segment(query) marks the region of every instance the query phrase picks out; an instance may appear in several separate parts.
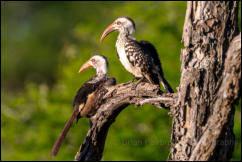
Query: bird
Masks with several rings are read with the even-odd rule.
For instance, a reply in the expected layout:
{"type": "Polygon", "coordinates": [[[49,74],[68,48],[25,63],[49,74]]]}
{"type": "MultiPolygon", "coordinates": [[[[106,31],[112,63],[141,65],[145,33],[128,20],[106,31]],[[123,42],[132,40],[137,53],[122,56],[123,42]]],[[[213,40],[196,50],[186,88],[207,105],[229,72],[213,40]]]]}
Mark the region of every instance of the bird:
{"type": "Polygon", "coordinates": [[[107,75],[108,69],[108,61],[106,57],[102,55],[95,55],[92,57],[86,62],[82,65],[79,71],[79,73],[86,69],[90,67],[94,67],[96,70],[96,75],[82,85],[80,89],[77,92],[74,99],[73,104],[73,112],[70,118],[66,123],[61,133],[55,143],[52,149],[50,156],[53,157],[57,155],[60,148],[61,144],[74,120],[76,119],[76,123],[82,117],[88,117],[88,118],[95,114],[95,113],[97,109],[94,104],[98,102],[97,100],[102,96],[104,91],[104,87],[112,86],[116,84],[116,82],[115,78],[111,78],[107,75]]]}
{"type": "Polygon", "coordinates": [[[124,16],[118,18],[111,24],[106,28],[101,37],[100,42],[102,43],[105,37],[109,34],[114,31],[118,31],[119,33],[117,40],[115,45],[117,54],[120,61],[126,70],[131,73],[135,77],[129,82],[133,82],[135,78],[139,81],[135,85],[135,88],[141,81],[147,81],[153,84],[160,85],[160,81],[167,93],[172,93],[174,92],[172,88],[165,78],[164,75],[159,57],[157,51],[153,45],[149,42],[144,40],[138,41],[132,36],[135,32],[135,24],[133,20],[128,17],[124,16]]]}

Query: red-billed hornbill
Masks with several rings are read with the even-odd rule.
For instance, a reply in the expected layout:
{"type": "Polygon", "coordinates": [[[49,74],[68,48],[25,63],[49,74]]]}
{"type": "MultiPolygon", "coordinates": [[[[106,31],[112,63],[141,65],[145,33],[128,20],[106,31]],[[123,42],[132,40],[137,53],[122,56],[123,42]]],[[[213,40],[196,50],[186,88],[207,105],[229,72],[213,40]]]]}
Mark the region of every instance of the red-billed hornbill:
{"type": "Polygon", "coordinates": [[[113,78],[109,78],[107,74],[108,68],[108,63],[107,58],[101,55],[96,55],[92,57],[80,68],[79,72],[81,72],[87,68],[90,67],[94,67],[96,70],[96,75],[86,82],[83,85],[78,91],[74,99],[73,104],[73,112],[71,117],[66,124],[61,133],[59,137],[55,143],[52,149],[51,156],[56,156],[58,152],[62,142],[66,135],[70,127],[75,119],[78,121],[81,117],[89,117],[95,114],[96,110],[97,110],[94,105],[96,101],[101,94],[103,90],[103,87],[111,86],[116,84],[116,80],[113,78]]]}
{"type": "Polygon", "coordinates": [[[116,19],[112,24],[108,26],[106,30],[104,31],[100,40],[102,42],[105,37],[110,33],[115,30],[120,31],[116,43],[116,50],[119,58],[121,62],[127,71],[131,73],[134,77],[139,80],[136,85],[143,80],[147,79],[150,83],[160,85],[160,81],[167,92],[173,93],[174,91],[164,77],[161,65],[158,54],[155,48],[152,44],[147,41],[136,41],[132,35],[135,31],[135,23],[131,18],[127,17],[121,17],[116,19]]]}

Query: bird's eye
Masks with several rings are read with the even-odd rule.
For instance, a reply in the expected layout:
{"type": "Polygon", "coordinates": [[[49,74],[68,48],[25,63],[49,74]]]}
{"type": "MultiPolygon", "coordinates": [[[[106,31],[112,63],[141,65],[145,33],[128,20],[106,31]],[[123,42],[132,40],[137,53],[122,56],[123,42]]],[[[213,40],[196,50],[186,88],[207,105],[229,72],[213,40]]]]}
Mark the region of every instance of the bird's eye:
{"type": "Polygon", "coordinates": [[[94,65],[96,62],[96,60],[95,59],[91,59],[91,61],[94,65]]]}
{"type": "Polygon", "coordinates": [[[120,25],[122,23],[119,21],[117,21],[117,25],[120,25]]]}

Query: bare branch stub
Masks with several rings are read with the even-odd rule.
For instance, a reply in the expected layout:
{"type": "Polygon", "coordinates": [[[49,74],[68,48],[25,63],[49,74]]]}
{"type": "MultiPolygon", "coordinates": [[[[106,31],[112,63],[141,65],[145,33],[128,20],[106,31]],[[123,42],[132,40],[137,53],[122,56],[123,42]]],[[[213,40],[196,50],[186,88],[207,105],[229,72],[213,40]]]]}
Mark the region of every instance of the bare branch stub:
{"type": "Polygon", "coordinates": [[[95,115],[90,118],[91,126],[84,141],[76,155],[74,160],[83,160],[87,161],[92,160],[101,160],[102,155],[108,130],[110,126],[115,120],[118,114],[126,107],[131,104],[135,104],[137,106],[141,106],[145,104],[150,104],[160,108],[164,107],[166,109],[170,109],[176,103],[177,97],[176,93],[169,94],[171,93],[162,93],[157,85],[152,84],[143,82],[138,85],[135,90],[131,89],[133,83],[126,84],[126,83],[117,85],[112,87],[107,87],[104,96],[100,99],[97,100],[97,105],[99,108],[95,115]]]}

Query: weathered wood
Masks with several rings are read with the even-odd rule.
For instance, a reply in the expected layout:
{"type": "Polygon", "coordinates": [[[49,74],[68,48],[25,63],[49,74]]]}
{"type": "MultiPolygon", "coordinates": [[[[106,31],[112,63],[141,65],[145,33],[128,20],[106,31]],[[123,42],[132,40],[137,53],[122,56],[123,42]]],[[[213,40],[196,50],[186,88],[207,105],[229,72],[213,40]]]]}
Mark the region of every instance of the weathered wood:
{"type": "MultiPolygon", "coordinates": [[[[240,58],[241,56],[239,52],[233,60],[230,57],[231,52],[227,52],[231,41],[238,33],[237,17],[238,13],[238,2],[227,1],[229,2],[195,1],[197,2],[188,2],[187,6],[187,10],[183,32],[183,40],[185,47],[181,52],[181,78],[178,93],[178,106],[174,108],[175,114],[173,121],[173,126],[171,138],[172,143],[169,160],[230,160],[234,144],[233,128],[233,124],[228,126],[227,122],[233,120],[234,111],[232,107],[236,99],[237,101],[240,88],[239,79],[240,81],[240,58]],[[224,91],[234,91],[226,99],[222,96],[224,91]],[[237,68],[236,72],[229,74],[231,67],[237,68]],[[227,149],[220,144],[229,141],[231,142],[225,146],[231,149],[227,149]],[[228,74],[230,78],[225,78],[228,74]],[[229,103],[229,107],[228,106],[224,103],[229,103]],[[230,82],[230,86],[226,85],[230,82]],[[228,61],[229,57],[232,60],[228,61]],[[220,155],[223,151],[223,156],[220,155]]],[[[234,47],[233,43],[231,43],[231,51],[234,47]]]]}
{"type": "Polygon", "coordinates": [[[213,106],[213,110],[212,114],[207,123],[204,129],[204,131],[198,143],[195,147],[191,155],[189,160],[214,160],[223,161],[227,158],[229,160],[232,156],[235,138],[232,130],[233,126],[233,122],[234,110],[233,105],[238,97],[240,88],[239,88],[241,81],[241,33],[233,40],[227,53],[227,58],[224,64],[225,68],[223,75],[223,80],[220,88],[215,98],[213,106]]]}
{"type": "Polygon", "coordinates": [[[94,160],[101,160],[102,154],[104,148],[105,142],[109,127],[115,120],[118,114],[126,107],[131,104],[138,106],[145,104],[150,104],[155,106],[159,108],[163,107],[167,109],[172,105],[174,105],[177,99],[177,96],[174,92],[173,94],[167,93],[162,93],[157,85],[153,85],[149,83],[139,83],[135,90],[132,90],[132,85],[135,83],[130,83],[128,84],[121,84],[111,87],[107,87],[106,90],[101,98],[97,99],[96,103],[99,108],[95,115],[90,118],[91,126],[84,141],[76,155],[74,159],[79,161],[83,160],[87,161],[94,160]]]}

